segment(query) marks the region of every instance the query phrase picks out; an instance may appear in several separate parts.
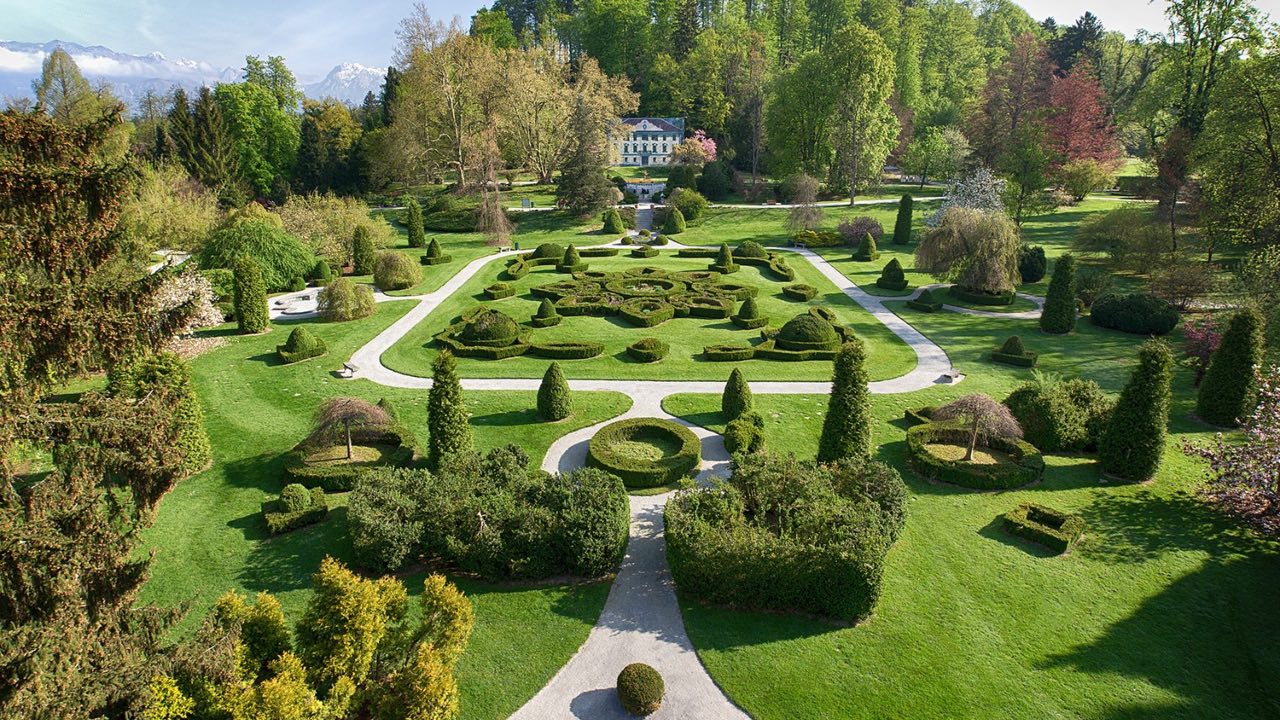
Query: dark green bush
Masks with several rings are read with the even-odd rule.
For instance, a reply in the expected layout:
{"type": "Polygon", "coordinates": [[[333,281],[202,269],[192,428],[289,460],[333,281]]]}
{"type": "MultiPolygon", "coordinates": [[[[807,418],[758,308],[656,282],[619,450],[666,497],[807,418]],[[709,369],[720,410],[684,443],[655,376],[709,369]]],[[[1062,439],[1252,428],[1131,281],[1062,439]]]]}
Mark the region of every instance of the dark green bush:
{"type": "Polygon", "coordinates": [[[254,334],[266,331],[270,325],[265,284],[257,263],[247,255],[236,259],[233,266],[234,284],[234,305],[239,331],[246,334],[254,334]]]}
{"type": "Polygon", "coordinates": [[[727,423],[725,429],[723,437],[726,450],[731,454],[742,452],[754,453],[763,451],[765,446],[764,423],[762,416],[753,411],[748,411],[727,423]]]}
{"type": "Polygon", "coordinates": [[[277,346],[276,351],[278,356],[286,363],[293,363],[323,355],[328,351],[324,342],[313,334],[304,326],[294,327],[285,343],[277,346]]]}
{"type": "Polygon", "coordinates": [[[899,291],[904,290],[908,287],[908,282],[901,264],[897,258],[893,258],[886,265],[876,283],[877,286],[886,289],[899,291]]]}
{"type": "Polygon", "coordinates": [[[879,254],[875,239],[870,232],[864,234],[862,240],[853,256],[853,260],[858,261],[873,261],[879,259],[879,254]]]}
{"type": "MultiPolygon", "coordinates": [[[[741,243],[734,249],[732,254],[736,258],[757,258],[761,259],[768,258],[769,253],[760,243],[748,240],[741,243]]],[[[721,247],[728,247],[726,245],[721,247]]]]}
{"type": "Polygon", "coordinates": [[[328,507],[324,489],[317,487],[307,490],[302,484],[292,483],[284,487],[279,500],[263,503],[263,517],[270,534],[279,534],[320,522],[327,516],[328,507]]]}
{"type": "Polygon", "coordinates": [[[737,314],[731,317],[732,322],[737,326],[744,329],[756,329],[767,326],[770,318],[761,315],[754,297],[748,297],[743,303],[737,314]]]}
{"type": "Polygon", "coordinates": [[[566,249],[555,243],[544,243],[537,246],[535,250],[530,254],[530,258],[535,259],[545,259],[557,262],[561,260],[566,249]]]}
{"type": "Polygon", "coordinates": [[[1021,367],[1034,367],[1037,361],[1038,354],[1026,350],[1019,336],[1010,336],[1001,347],[995,349],[992,354],[992,359],[1000,363],[1021,367]]]}
{"type": "Polygon", "coordinates": [[[627,352],[630,357],[641,362],[655,362],[665,357],[669,351],[668,344],[655,338],[644,338],[628,346],[627,352]]]}
{"type": "Polygon", "coordinates": [[[151,395],[164,396],[163,406],[168,409],[169,432],[164,460],[167,464],[176,461],[180,476],[185,477],[205,469],[212,461],[212,454],[205,426],[203,408],[192,384],[190,366],[177,355],[169,352],[160,352],[145,357],[125,367],[113,368],[108,377],[108,390],[111,395],[138,399],[151,395]]]}
{"type": "Polygon", "coordinates": [[[660,674],[651,666],[641,663],[632,663],[623,668],[617,677],[616,686],[619,701],[628,713],[638,716],[646,716],[655,712],[660,708],[665,691],[664,682],[660,674]]]}
{"type": "Polygon", "coordinates": [[[1171,304],[1152,295],[1139,293],[1133,294],[1109,294],[1099,298],[1093,303],[1090,314],[1090,321],[1097,326],[1140,335],[1165,335],[1174,329],[1179,321],[1179,314],[1171,304]]]}
{"type": "Polygon", "coordinates": [[[783,325],[774,338],[781,349],[801,351],[816,349],[834,350],[840,345],[840,337],[831,323],[809,313],[803,313],[796,316],[783,325]]]}
{"type": "Polygon", "coordinates": [[[1235,427],[1241,419],[1251,412],[1255,367],[1262,365],[1264,354],[1264,322],[1260,313],[1251,307],[1238,311],[1232,316],[1217,350],[1213,352],[1208,369],[1199,388],[1196,410],[1202,420],[1221,427],[1235,427]]]}
{"type": "Polygon", "coordinates": [[[323,259],[318,259],[315,264],[310,275],[313,282],[318,286],[323,287],[333,280],[333,273],[327,261],[323,259]]]}
{"type": "Polygon", "coordinates": [[[1071,332],[1075,327],[1077,317],[1076,278],[1076,260],[1070,255],[1065,255],[1057,260],[1040,319],[1041,331],[1052,334],[1063,334],[1071,332]]]}
{"type": "Polygon", "coordinates": [[[994,306],[1011,305],[1016,296],[1014,291],[991,293],[962,287],[958,285],[951,285],[948,291],[953,297],[961,302],[978,305],[994,306]]]}
{"type": "Polygon", "coordinates": [[[617,236],[626,232],[626,228],[616,208],[608,208],[604,213],[602,218],[603,224],[602,230],[604,234],[617,236]]]}
{"type": "Polygon", "coordinates": [[[421,264],[426,265],[435,265],[444,264],[450,262],[451,256],[443,253],[442,249],[437,239],[433,238],[428,244],[426,253],[421,258],[421,264]]]}
{"type": "Polygon", "coordinates": [[[531,344],[528,351],[530,355],[551,359],[585,359],[598,356],[604,352],[604,345],[599,343],[563,341],[564,342],[543,342],[531,344]]]}
{"type": "Polygon", "coordinates": [[[655,246],[667,246],[670,242],[669,238],[665,235],[659,234],[655,236],[654,235],[650,243],[655,246]]]}
{"type": "Polygon", "coordinates": [[[362,318],[374,313],[375,303],[372,291],[367,286],[356,283],[347,278],[337,277],[317,295],[317,308],[320,316],[327,320],[341,322],[362,318]]]}
{"type": "Polygon", "coordinates": [[[376,257],[375,248],[366,225],[357,225],[353,232],[352,242],[353,274],[358,275],[373,274],[376,257]]]}
{"type": "Polygon", "coordinates": [[[701,443],[694,433],[682,425],[671,421],[653,418],[632,418],[612,423],[599,430],[588,443],[588,464],[618,476],[629,488],[638,489],[666,485],[686,476],[697,468],[701,460],[701,443]],[[618,445],[625,442],[644,442],[651,439],[662,444],[675,444],[679,449],[656,460],[638,458],[618,452],[618,445]]]}
{"type": "Polygon", "coordinates": [[[990,448],[1006,453],[1013,461],[989,465],[940,458],[929,451],[926,446],[935,443],[965,444],[968,440],[968,429],[954,422],[930,422],[907,429],[907,454],[913,469],[921,476],[969,488],[984,490],[1008,489],[1022,486],[1038,480],[1044,473],[1044,460],[1039,450],[1025,441],[993,437],[988,444],[990,448]]]}
{"type": "Polygon", "coordinates": [[[550,299],[543,298],[536,313],[531,319],[530,324],[537,328],[545,328],[557,325],[562,321],[562,317],[557,313],[555,306],[550,299]]]}
{"type": "Polygon", "coordinates": [[[673,318],[675,314],[675,309],[671,304],[659,299],[631,298],[621,304],[618,308],[618,315],[636,327],[653,327],[673,318]]]}
{"type": "Polygon", "coordinates": [[[861,340],[856,339],[841,346],[834,359],[832,384],[820,439],[817,460],[824,462],[831,462],[850,457],[868,457],[871,451],[871,422],[868,384],[869,376],[865,367],[865,347],[861,340]]]}
{"type": "Polygon", "coordinates": [[[541,382],[537,395],[537,411],[540,418],[545,421],[559,421],[569,416],[572,411],[572,404],[569,386],[557,362],[551,362],[541,382]]]}
{"type": "Polygon", "coordinates": [[[664,223],[662,230],[664,234],[671,235],[682,233],[686,230],[686,220],[679,208],[671,208],[664,223]]]}
{"type": "Polygon", "coordinates": [[[739,268],[734,261],[734,256],[727,244],[722,244],[718,250],[716,260],[709,266],[709,270],[723,274],[731,274],[737,272],[739,268]]]}
{"type": "Polygon", "coordinates": [[[913,197],[909,194],[904,194],[900,200],[895,223],[893,241],[896,244],[907,244],[911,242],[912,227],[913,197]]]}
{"type": "Polygon", "coordinates": [[[790,285],[783,286],[783,294],[789,298],[801,301],[807,301],[812,299],[817,296],[818,290],[812,286],[806,284],[799,283],[790,285]]]}
{"type": "Polygon", "coordinates": [[[722,394],[722,419],[726,422],[732,421],[752,409],[753,404],[751,390],[744,376],[739,368],[733,368],[722,394]]]}
{"type": "Polygon", "coordinates": [[[284,290],[295,277],[304,276],[315,266],[315,254],[297,239],[283,230],[277,217],[257,208],[263,217],[254,217],[246,211],[234,215],[232,220],[210,235],[194,256],[200,267],[206,269],[219,268],[234,269],[236,257],[250,256],[260,270],[265,289],[269,291],[284,290]]]}
{"type": "Polygon", "coordinates": [[[1020,251],[1018,270],[1022,283],[1026,284],[1039,282],[1045,276],[1047,269],[1047,259],[1043,247],[1024,245],[1020,251]]]}
{"type": "Polygon", "coordinates": [[[689,221],[694,221],[700,218],[708,205],[706,198],[698,192],[690,188],[678,188],[669,193],[666,202],[672,216],[678,212],[683,219],[689,221]]]}
{"type": "Polygon", "coordinates": [[[587,264],[582,262],[578,251],[574,245],[570,244],[566,249],[559,264],[556,265],[557,272],[564,273],[571,273],[584,271],[588,268],[587,264]]]}
{"type": "Polygon", "coordinates": [[[288,292],[298,292],[306,289],[307,285],[303,277],[297,276],[291,280],[286,288],[288,292]]]}
{"type": "Polygon", "coordinates": [[[1066,552],[1077,542],[1083,533],[1085,526],[1084,520],[1079,516],[1066,513],[1038,504],[1023,503],[1007,513],[1002,518],[1005,530],[1010,533],[1039,544],[1061,553],[1066,552]]]}
{"type": "Polygon", "coordinates": [[[655,257],[659,255],[659,251],[655,248],[650,246],[639,246],[632,249],[629,255],[634,258],[641,258],[643,259],[655,257]]]}
{"type": "Polygon", "coordinates": [[[494,300],[502,299],[514,296],[516,292],[515,288],[506,282],[500,282],[489,285],[484,289],[484,293],[487,298],[494,300]]]}
{"type": "Polygon", "coordinates": [[[422,208],[414,196],[405,196],[403,203],[405,209],[401,217],[401,221],[406,227],[408,247],[413,248],[419,248],[425,245],[424,229],[424,218],[422,208]]]}
{"type": "Polygon", "coordinates": [[[719,250],[715,248],[691,247],[678,249],[676,253],[677,257],[686,258],[713,258],[717,257],[719,250]]]}
{"type": "Polygon", "coordinates": [[[755,350],[752,346],[743,344],[730,344],[705,346],[703,350],[703,356],[706,361],[734,361],[749,360],[754,356],[755,350]]]}
{"type": "Polygon", "coordinates": [[[595,257],[611,257],[619,255],[620,252],[618,248],[610,247],[596,247],[594,248],[583,248],[578,251],[580,257],[584,258],[595,257]]]}
{"type": "Polygon", "coordinates": [[[913,309],[925,312],[936,312],[942,309],[943,303],[935,295],[930,288],[925,288],[914,298],[906,302],[907,306],[913,309]]]}
{"type": "Polygon", "coordinates": [[[1094,381],[1078,379],[1059,381],[1053,378],[1039,377],[1016,388],[1004,401],[1023,429],[1024,439],[1045,452],[1053,452],[1094,449],[1111,412],[1112,402],[1094,381]]]}
{"type": "Polygon", "coordinates": [[[698,180],[698,190],[708,199],[714,201],[722,201],[727,197],[733,182],[733,170],[731,165],[722,158],[704,165],[703,171],[698,180]]]}
{"type": "Polygon", "coordinates": [[[1169,347],[1162,340],[1152,339],[1143,344],[1138,352],[1138,364],[1121,393],[1098,444],[1099,461],[1104,472],[1116,478],[1137,482],[1148,480],[1157,472],[1165,446],[1168,426],[1173,357],[1169,347]]]}

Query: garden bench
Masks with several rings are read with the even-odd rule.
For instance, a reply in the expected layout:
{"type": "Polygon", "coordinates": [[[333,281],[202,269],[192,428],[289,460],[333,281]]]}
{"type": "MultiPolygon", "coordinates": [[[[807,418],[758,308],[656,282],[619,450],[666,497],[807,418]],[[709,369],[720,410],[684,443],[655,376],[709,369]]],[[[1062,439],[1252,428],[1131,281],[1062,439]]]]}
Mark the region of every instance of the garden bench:
{"type": "Polygon", "coordinates": [[[353,378],[358,369],[349,362],[343,362],[343,369],[340,374],[344,378],[353,378]]]}

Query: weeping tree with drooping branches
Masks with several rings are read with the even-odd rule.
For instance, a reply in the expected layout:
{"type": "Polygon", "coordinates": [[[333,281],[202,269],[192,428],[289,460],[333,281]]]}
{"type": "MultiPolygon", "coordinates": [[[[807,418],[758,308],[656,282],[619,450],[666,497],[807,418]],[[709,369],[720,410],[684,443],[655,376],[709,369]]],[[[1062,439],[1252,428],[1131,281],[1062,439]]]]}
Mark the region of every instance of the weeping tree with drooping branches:
{"type": "Polygon", "coordinates": [[[336,397],[325,401],[318,409],[312,421],[312,429],[309,439],[316,441],[329,438],[340,431],[345,439],[348,461],[353,458],[352,427],[384,426],[392,422],[391,416],[380,406],[355,397],[336,397]]]}
{"type": "Polygon", "coordinates": [[[1022,428],[1008,407],[984,395],[972,394],[960,398],[937,409],[931,419],[939,421],[956,420],[961,422],[969,434],[964,461],[972,461],[975,450],[980,442],[985,445],[995,438],[1008,438],[1017,439],[1022,437],[1022,428]]]}
{"type": "Polygon", "coordinates": [[[915,269],[929,273],[940,280],[954,283],[967,290],[991,294],[1013,291],[1019,279],[1020,241],[1016,227],[1004,213],[956,207],[947,211],[938,226],[930,229],[922,236],[915,253],[915,269]]]}

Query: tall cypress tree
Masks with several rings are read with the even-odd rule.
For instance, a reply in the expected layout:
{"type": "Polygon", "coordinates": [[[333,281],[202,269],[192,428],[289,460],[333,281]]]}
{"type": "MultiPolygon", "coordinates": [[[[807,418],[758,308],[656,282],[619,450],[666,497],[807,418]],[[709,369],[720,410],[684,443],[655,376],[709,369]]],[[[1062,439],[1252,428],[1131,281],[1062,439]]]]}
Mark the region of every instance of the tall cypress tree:
{"type": "Polygon", "coordinates": [[[1164,448],[1168,424],[1173,357],[1168,345],[1161,340],[1152,339],[1142,345],[1139,351],[1139,362],[1122,392],[1099,441],[1098,455],[1103,471],[1112,476],[1135,482],[1149,480],[1158,469],[1164,448]]]}
{"type": "Polygon", "coordinates": [[[727,382],[722,395],[722,420],[727,423],[738,418],[743,414],[750,411],[753,405],[753,398],[748,384],[739,368],[734,368],[727,382]]]}
{"type": "Polygon", "coordinates": [[[572,406],[569,386],[557,362],[552,362],[545,373],[539,388],[537,396],[537,411],[540,418],[547,421],[556,421],[564,419],[571,414],[572,406]]]}
{"type": "Polygon", "coordinates": [[[1211,355],[1210,364],[1200,387],[1197,402],[1197,413],[1205,421],[1222,427],[1235,427],[1242,417],[1249,413],[1255,367],[1263,361],[1263,318],[1256,309],[1249,308],[1238,311],[1233,315],[1223,336],[1219,348],[1211,355]]]}
{"type": "Polygon", "coordinates": [[[913,209],[913,197],[909,194],[904,194],[901,199],[899,205],[894,229],[893,242],[896,244],[907,244],[911,241],[913,209]]]}
{"type": "Polygon", "coordinates": [[[376,256],[375,250],[367,228],[363,225],[357,225],[353,231],[352,248],[352,256],[353,274],[358,275],[366,275],[373,273],[376,256]]]}
{"type": "Polygon", "coordinates": [[[469,421],[469,414],[465,407],[455,359],[451,353],[446,350],[440,352],[433,362],[433,381],[428,400],[428,467],[433,470],[438,469],[445,458],[473,450],[473,441],[469,421]]]}
{"type": "Polygon", "coordinates": [[[1040,326],[1044,332],[1052,334],[1067,334],[1075,328],[1077,316],[1076,307],[1076,265],[1074,257],[1065,254],[1057,260],[1047,293],[1045,302],[1040,319],[1040,326]]]}
{"type": "Polygon", "coordinates": [[[407,196],[405,202],[405,211],[404,220],[407,231],[408,245],[412,248],[420,248],[425,246],[423,209],[415,197],[407,196]]]}
{"type": "Polygon", "coordinates": [[[240,332],[247,334],[253,334],[263,332],[269,328],[269,315],[265,282],[258,264],[248,255],[239,255],[233,263],[234,292],[233,297],[235,314],[240,332]]]}
{"type": "Polygon", "coordinates": [[[832,387],[819,445],[817,460],[821,462],[832,462],[849,457],[869,457],[871,450],[871,423],[868,384],[869,377],[865,367],[865,346],[859,338],[841,346],[834,359],[832,387]]]}

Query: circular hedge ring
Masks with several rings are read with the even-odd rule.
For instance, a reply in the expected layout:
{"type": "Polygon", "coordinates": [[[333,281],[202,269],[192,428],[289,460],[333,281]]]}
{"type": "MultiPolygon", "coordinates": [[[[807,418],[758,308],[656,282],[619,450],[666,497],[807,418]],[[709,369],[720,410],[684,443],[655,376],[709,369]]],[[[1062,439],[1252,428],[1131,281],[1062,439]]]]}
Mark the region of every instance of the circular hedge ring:
{"type": "Polygon", "coordinates": [[[653,327],[673,318],[675,314],[675,308],[670,304],[660,299],[632,298],[622,303],[619,307],[618,315],[631,324],[640,327],[653,327]]]}
{"type": "Polygon", "coordinates": [[[612,423],[599,430],[590,440],[588,446],[588,464],[619,476],[628,488],[639,489],[658,487],[672,483],[696,469],[701,461],[700,440],[690,429],[672,421],[655,418],[633,418],[612,423]]]}
{"type": "Polygon", "coordinates": [[[628,346],[627,353],[632,359],[646,363],[659,361],[667,355],[669,351],[668,344],[656,338],[644,338],[628,346]]]}

